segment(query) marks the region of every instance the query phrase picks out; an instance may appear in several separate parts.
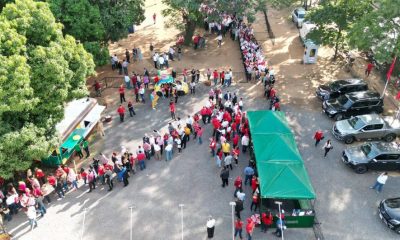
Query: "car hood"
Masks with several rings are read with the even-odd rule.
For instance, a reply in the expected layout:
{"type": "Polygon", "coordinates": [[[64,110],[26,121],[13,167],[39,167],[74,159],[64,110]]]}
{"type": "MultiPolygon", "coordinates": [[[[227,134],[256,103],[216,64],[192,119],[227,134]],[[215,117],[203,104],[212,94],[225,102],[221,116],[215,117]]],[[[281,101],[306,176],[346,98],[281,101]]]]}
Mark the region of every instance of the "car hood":
{"type": "Polygon", "coordinates": [[[346,149],[345,152],[345,153],[347,157],[349,162],[358,163],[365,163],[369,162],[369,160],[362,150],[361,150],[360,146],[356,146],[358,147],[351,147],[346,149]]]}
{"type": "Polygon", "coordinates": [[[328,107],[333,109],[338,110],[343,108],[341,104],[339,103],[337,99],[330,99],[332,100],[327,100],[326,103],[328,107]]]}
{"type": "Polygon", "coordinates": [[[348,120],[340,120],[342,121],[337,121],[335,124],[336,129],[342,134],[357,133],[358,131],[353,128],[350,124],[348,120]]]}
{"type": "Polygon", "coordinates": [[[396,219],[396,220],[400,221],[400,206],[397,205],[399,204],[394,204],[398,206],[393,206],[392,202],[397,201],[394,199],[387,199],[383,201],[384,208],[386,212],[392,219],[396,219]]]}

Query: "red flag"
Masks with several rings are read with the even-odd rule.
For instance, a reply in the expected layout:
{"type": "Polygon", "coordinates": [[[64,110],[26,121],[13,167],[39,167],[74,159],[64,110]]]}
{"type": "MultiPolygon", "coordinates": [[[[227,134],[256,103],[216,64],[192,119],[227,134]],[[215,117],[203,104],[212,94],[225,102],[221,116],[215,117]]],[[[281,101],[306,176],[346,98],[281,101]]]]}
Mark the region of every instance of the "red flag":
{"type": "Polygon", "coordinates": [[[390,81],[391,76],[394,69],[394,67],[396,62],[396,58],[395,56],[390,67],[388,71],[386,77],[387,75],[387,81],[390,81]]]}

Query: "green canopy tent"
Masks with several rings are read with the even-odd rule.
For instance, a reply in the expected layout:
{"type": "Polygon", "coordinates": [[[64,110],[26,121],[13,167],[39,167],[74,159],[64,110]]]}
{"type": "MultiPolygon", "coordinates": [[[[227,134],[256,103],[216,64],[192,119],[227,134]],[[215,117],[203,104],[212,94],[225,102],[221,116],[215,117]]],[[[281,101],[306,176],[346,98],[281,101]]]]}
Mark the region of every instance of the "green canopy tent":
{"type": "Polygon", "coordinates": [[[285,217],[287,227],[312,227],[314,220],[313,211],[309,211],[311,207],[308,200],[315,199],[315,192],[312,186],[296,143],[294,136],[283,112],[267,111],[249,111],[247,114],[249,121],[251,140],[259,178],[262,209],[264,204],[269,206],[274,205],[274,200],[284,201],[283,207],[290,207],[300,214],[285,217]]]}

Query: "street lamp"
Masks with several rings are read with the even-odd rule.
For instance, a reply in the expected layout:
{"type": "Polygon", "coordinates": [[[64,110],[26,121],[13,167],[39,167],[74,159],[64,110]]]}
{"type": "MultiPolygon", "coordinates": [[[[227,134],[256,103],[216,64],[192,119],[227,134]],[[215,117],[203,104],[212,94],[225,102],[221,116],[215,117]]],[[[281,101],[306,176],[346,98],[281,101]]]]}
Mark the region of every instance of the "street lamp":
{"type": "Polygon", "coordinates": [[[278,201],[274,201],[276,202],[274,203],[278,205],[278,212],[279,210],[278,218],[280,219],[281,225],[281,239],[284,240],[283,232],[284,228],[283,230],[283,224],[281,216],[281,208],[282,202],[278,201]]]}
{"type": "Polygon", "coordinates": [[[233,201],[232,201],[228,204],[231,206],[232,224],[232,240],[235,240],[234,231],[234,208],[236,205],[237,204],[233,201]]]}
{"type": "Polygon", "coordinates": [[[129,207],[130,211],[130,240],[134,239],[133,238],[133,209],[137,207],[134,205],[133,205],[129,207]]]}
{"type": "Polygon", "coordinates": [[[184,227],[183,222],[183,210],[184,204],[179,204],[179,206],[181,210],[181,239],[183,240],[184,238],[183,225],[184,227]]]}
{"type": "Polygon", "coordinates": [[[82,225],[81,232],[80,240],[84,239],[83,238],[84,230],[85,220],[87,209],[88,208],[84,208],[83,217],[82,225]]]}

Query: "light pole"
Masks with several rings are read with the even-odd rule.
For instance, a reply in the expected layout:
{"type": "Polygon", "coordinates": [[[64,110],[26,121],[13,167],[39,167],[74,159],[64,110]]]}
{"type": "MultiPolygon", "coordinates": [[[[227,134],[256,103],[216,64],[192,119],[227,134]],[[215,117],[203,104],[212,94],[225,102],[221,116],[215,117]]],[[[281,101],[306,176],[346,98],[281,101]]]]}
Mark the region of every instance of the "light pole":
{"type": "Polygon", "coordinates": [[[181,238],[182,240],[184,239],[184,235],[183,226],[184,228],[183,221],[183,210],[184,204],[179,204],[179,206],[181,210],[181,238]]]}
{"type": "Polygon", "coordinates": [[[283,224],[281,216],[281,208],[282,202],[276,201],[275,200],[275,204],[279,205],[278,206],[278,212],[279,210],[278,216],[279,220],[280,218],[281,226],[281,239],[284,240],[283,232],[284,228],[283,230],[283,224]]]}
{"type": "Polygon", "coordinates": [[[80,240],[84,239],[83,238],[84,232],[85,220],[87,209],[88,208],[84,208],[83,217],[82,225],[81,232],[80,240]]]}
{"type": "Polygon", "coordinates": [[[234,231],[234,208],[236,205],[236,203],[232,201],[228,204],[231,206],[232,224],[232,240],[235,240],[234,231]]]}
{"type": "Polygon", "coordinates": [[[133,238],[133,209],[137,207],[134,205],[133,205],[129,207],[130,211],[130,240],[134,239],[133,238]]]}

